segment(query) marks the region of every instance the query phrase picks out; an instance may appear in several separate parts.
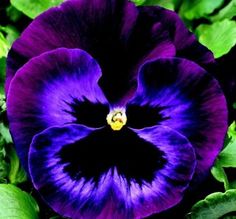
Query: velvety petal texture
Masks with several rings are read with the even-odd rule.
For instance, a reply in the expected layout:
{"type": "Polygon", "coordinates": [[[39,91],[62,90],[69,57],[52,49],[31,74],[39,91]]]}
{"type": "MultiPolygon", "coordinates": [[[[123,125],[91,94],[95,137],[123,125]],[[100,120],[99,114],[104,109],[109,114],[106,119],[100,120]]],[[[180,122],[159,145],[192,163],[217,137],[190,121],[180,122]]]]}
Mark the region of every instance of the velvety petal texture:
{"type": "Polygon", "coordinates": [[[173,58],[166,58],[144,64],[140,71],[137,92],[127,106],[128,125],[132,127],[140,128],[159,124],[167,126],[177,131],[185,136],[191,143],[195,149],[198,162],[196,170],[196,175],[204,173],[212,166],[215,159],[222,147],[225,134],[227,127],[227,108],[225,98],[217,81],[203,69],[194,63],[185,59],[173,58]]]}
{"type": "Polygon", "coordinates": [[[211,52],[197,42],[193,34],[188,31],[178,16],[173,12],[157,7],[136,7],[133,3],[126,0],[90,0],[88,5],[88,0],[70,0],[57,7],[51,9],[36,18],[22,34],[20,38],[14,43],[9,53],[8,60],[6,87],[6,91],[8,91],[9,85],[17,70],[25,64],[28,60],[45,52],[62,47],[83,49],[93,56],[99,63],[103,72],[103,76],[100,83],[108,99],[113,102],[123,95],[135,85],[133,78],[137,73],[137,70],[144,61],[161,57],[171,57],[178,56],[188,58],[195,61],[204,66],[214,61],[211,52]],[[116,74],[116,80],[112,79],[116,74]]]}
{"type": "Polygon", "coordinates": [[[143,218],[155,212],[159,212],[169,208],[176,204],[182,199],[183,193],[187,187],[193,175],[196,161],[194,151],[191,145],[185,137],[167,127],[161,126],[157,126],[140,130],[124,130],[122,134],[113,132],[109,129],[104,128],[96,130],[77,125],[69,125],[62,127],[56,127],[50,128],[35,136],[32,142],[29,154],[29,165],[32,178],[35,187],[54,210],[62,215],[76,219],[101,218],[120,218],[124,219],[137,218],[143,218]],[[130,166],[136,166],[137,171],[143,172],[139,169],[140,163],[145,163],[142,165],[152,166],[154,161],[157,169],[153,169],[153,178],[140,181],[138,175],[132,175],[131,173],[136,171],[127,172],[121,167],[125,162],[127,169],[130,166]],[[128,145],[125,141],[122,146],[117,135],[125,136],[125,134],[130,136],[128,145]],[[111,131],[109,137],[101,142],[104,133],[111,131]],[[134,156],[132,159],[124,154],[133,151],[134,156]],[[89,175],[99,171],[101,172],[96,178],[89,175]],[[151,160],[156,152],[160,159],[151,160]],[[123,151],[117,157],[118,149],[123,151]],[[113,165],[108,165],[109,157],[113,165]],[[104,161],[104,151],[107,157],[104,161]],[[73,169],[76,169],[76,174],[73,174],[73,169]],[[94,154],[88,153],[89,150],[94,152],[94,154]],[[139,155],[139,152],[142,157],[134,157],[139,155]],[[142,146],[139,142],[143,142],[142,146]]]}
{"type": "MultiPolygon", "coordinates": [[[[106,99],[97,83],[101,75],[101,71],[96,61],[87,53],[78,49],[57,49],[32,59],[19,70],[13,80],[9,89],[7,105],[8,111],[8,117],[10,124],[10,130],[12,134],[18,154],[23,161],[23,165],[27,168],[27,159],[28,149],[34,135],[51,126],[79,122],[90,126],[89,119],[93,119],[99,123],[99,116],[103,117],[101,122],[98,126],[105,126],[105,119],[109,109],[106,99]],[[96,110],[91,108],[98,105],[102,105],[103,111],[99,114],[96,110]],[[92,116],[97,112],[98,120],[95,120],[92,116]],[[84,122],[88,118],[88,123],[84,122]],[[80,111],[76,110],[79,106],[80,111]],[[81,107],[85,107],[84,111],[81,107]]],[[[97,124],[91,125],[96,127],[97,124]]]]}
{"type": "Polygon", "coordinates": [[[6,80],[7,110],[11,133],[18,155],[34,186],[52,209],[63,216],[75,219],[138,219],[167,210],[181,202],[187,189],[191,189],[199,183],[209,171],[222,147],[227,127],[227,110],[225,98],[218,83],[206,70],[214,61],[212,53],[197,42],[193,34],[188,31],[179,17],[174,12],[158,7],[137,7],[129,0],[68,0],[58,7],[52,8],[37,17],[14,43],[7,58],[7,76],[6,80]]]}

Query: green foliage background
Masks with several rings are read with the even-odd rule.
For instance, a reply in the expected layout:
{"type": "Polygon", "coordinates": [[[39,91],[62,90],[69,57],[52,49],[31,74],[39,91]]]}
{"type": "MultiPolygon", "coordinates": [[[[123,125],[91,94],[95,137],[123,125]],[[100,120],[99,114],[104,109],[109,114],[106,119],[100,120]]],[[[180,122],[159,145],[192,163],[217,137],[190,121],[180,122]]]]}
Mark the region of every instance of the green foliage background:
{"type": "MultiPolygon", "coordinates": [[[[0,219],[14,218],[27,219],[45,218],[50,219],[62,218],[43,205],[29,182],[16,154],[8,128],[6,116],[6,108],[4,92],[4,86],[6,62],[7,54],[13,42],[30,22],[34,18],[41,13],[49,8],[60,4],[63,0],[0,0],[0,204],[0,219]]],[[[158,5],[177,12],[190,30],[195,34],[199,41],[213,52],[215,58],[219,59],[223,56],[228,54],[232,49],[236,47],[236,0],[131,0],[138,6],[153,6],[158,5]]],[[[217,159],[211,172],[215,180],[222,184],[222,188],[214,193],[208,195],[203,200],[199,200],[191,209],[186,209],[186,217],[191,219],[200,218],[214,219],[221,218],[225,219],[230,218],[236,219],[236,175],[228,177],[228,170],[236,169],[236,124],[235,120],[229,127],[224,147],[217,159]]],[[[236,109],[236,102],[232,105],[236,109]]],[[[234,99],[236,101],[236,93],[234,99]]]]}

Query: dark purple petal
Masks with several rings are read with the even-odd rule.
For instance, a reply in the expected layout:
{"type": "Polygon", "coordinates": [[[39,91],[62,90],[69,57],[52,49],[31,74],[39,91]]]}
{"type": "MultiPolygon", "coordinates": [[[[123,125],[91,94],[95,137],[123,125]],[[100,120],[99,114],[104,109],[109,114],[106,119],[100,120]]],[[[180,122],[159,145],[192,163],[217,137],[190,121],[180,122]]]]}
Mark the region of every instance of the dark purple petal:
{"type": "Polygon", "coordinates": [[[166,58],[145,64],[142,68],[139,76],[137,92],[127,107],[127,125],[138,128],[159,124],[167,126],[186,136],[196,150],[196,157],[198,162],[195,175],[199,178],[201,174],[205,174],[208,169],[212,166],[217,155],[223,146],[223,142],[227,127],[227,112],[226,101],[218,83],[211,75],[206,73],[203,69],[194,63],[183,59],[173,58],[166,58]]]}
{"type": "Polygon", "coordinates": [[[40,55],[41,53],[62,47],[71,48],[80,48],[86,51],[96,59],[102,68],[103,76],[100,83],[108,99],[113,102],[117,100],[124,95],[130,87],[135,87],[135,82],[131,80],[139,67],[144,61],[161,57],[166,57],[175,56],[177,50],[177,56],[186,57],[194,60],[204,65],[213,62],[213,55],[204,47],[198,43],[192,33],[190,33],[176,14],[167,10],[157,7],[135,7],[134,4],[126,0],[90,0],[89,4],[84,0],[70,0],[58,7],[49,10],[36,18],[15,43],[9,53],[6,86],[7,91],[11,80],[14,76],[17,70],[33,57],[40,55]]]}
{"type": "MultiPolygon", "coordinates": [[[[158,8],[155,12],[152,12],[153,16],[155,16],[159,17],[154,19],[160,19],[160,21],[165,27],[169,31],[170,37],[173,41],[177,51],[176,56],[179,57],[191,60],[195,62],[196,62],[203,67],[211,67],[211,66],[215,61],[212,52],[202,45],[197,41],[195,36],[186,27],[183,22],[182,19],[179,18],[178,14],[172,11],[158,8]]],[[[151,7],[143,10],[147,10],[147,13],[152,14],[148,11],[151,10],[149,11],[155,10],[151,7]]]]}
{"type": "Polygon", "coordinates": [[[109,127],[95,130],[89,129],[83,126],[75,125],[68,125],[63,127],[56,127],[50,128],[35,136],[32,142],[29,154],[29,163],[30,173],[35,187],[40,193],[45,200],[54,210],[62,215],[77,219],[97,218],[101,219],[108,218],[120,218],[124,219],[137,218],[142,218],[169,208],[178,203],[182,198],[185,190],[188,186],[193,174],[195,166],[195,155],[192,146],[185,137],[167,127],[162,126],[158,126],[141,130],[131,130],[123,128],[120,132],[113,132],[109,127]],[[153,161],[157,165],[153,172],[154,175],[152,180],[145,178],[145,175],[139,175],[143,168],[152,169],[153,161]],[[100,175],[96,174],[100,171],[100,175]],[[129,170],[129,172],[123,172],[129,170]]]}
{"type": "Polygon", "coordinates": [[[27,159],[28,149],[33,136],[50,126],[59,125],[70,123],[80,123],[93,127],[106,125],[106,116],[109,111],[108,103],[97,83],[101,75],[100,68],[94,59],[84,51],[77,49],[58,49],[53,51],[43,54],[31,60],[20,69],[12,81],[7,98],[8,117],[10,124],[10,128],[16,148],[25,168],[27,167],[27,159]],[[96,121],[93,117],[98,117],[96,121]],[[86,118],[88,121],[85,123],[86,118]]]}

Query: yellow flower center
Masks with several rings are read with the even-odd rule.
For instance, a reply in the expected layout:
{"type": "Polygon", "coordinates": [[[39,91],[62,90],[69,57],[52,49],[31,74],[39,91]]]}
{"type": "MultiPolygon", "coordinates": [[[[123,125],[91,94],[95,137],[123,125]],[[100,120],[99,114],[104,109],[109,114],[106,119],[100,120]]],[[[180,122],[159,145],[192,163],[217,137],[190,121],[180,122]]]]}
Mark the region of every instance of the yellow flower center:
{"type": "Polygon", "coordinates": [[[114,109],[108,114],[106,119],[108,124],[109,124],[114,131],[118,131],[121,130],[122,127],[126,124],[127,120],[126,113],[125,115],[125,111],[124,109],[116,108],[118,109],[114,109]]]}

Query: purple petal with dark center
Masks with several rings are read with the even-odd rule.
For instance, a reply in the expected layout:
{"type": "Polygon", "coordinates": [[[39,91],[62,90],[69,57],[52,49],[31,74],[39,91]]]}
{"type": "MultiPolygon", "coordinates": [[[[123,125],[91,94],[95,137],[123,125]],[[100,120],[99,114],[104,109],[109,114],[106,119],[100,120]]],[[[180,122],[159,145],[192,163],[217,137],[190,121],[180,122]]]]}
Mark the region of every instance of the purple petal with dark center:
{"type": "Polygon", "coordinates": [[[119,132],[114,132],[108,127],[97,129],[89,129],[83,126],[77,125],[67,125],[63,127],[52,127],[35,136],[30,147],[29,158],[29,163],[30,173],[35,187],[40,193],[45,200],[54,210],[62,215],[77,219],[81,219],[96,218],[100,219],[117,218],[127,219],[134,218],[142,218],[169,208],[178,203],[182,198],[185,190],[188,186],[193,174],[195,166],[195,155],[192,146],[185,137],[165,126],[158,126],[141,130],[131,130],[125,127],[119,132]]]}
{"type": "Polygon", "coordinates": [[[200,175],[206,173],[212,165],[217,155],[223,146],[223,142],[227,127],[227,110],[225,98],[216,80],[211,75],[207,73],[200,67],[194,63],[183,59],[173,58],[168,58],[164,59],[160,59],[154,62],[146,63],[141,69],[138,82],[138,88],[135,95],[129,103],[126,109],[128,126],[136,128],[140,128],[159,124],[167,126],[177,131],[186,137],[192,144],[196,151],[196,157],[198,162],[196,170],[196,176],[200,177],[200,175]]]}
{"type": "Polygon", "coordinates": [[[109,111],[108,104],[100,88],[97,83],[101,75],[101,71],[97,63],[90,55],[83,51],[78,49],[58,49],[53,51],[43,54],[31,60],[20,69],[12,81],[9,91],[7,101],[8,117],[10,124],[10,128],[16,148],[25,168],[27,167],[27,156],[29,146],[34,135],[51,126],[72,123],[78,123],[93,127],[103,127],[106,123],[106,116],[109,111]]]}
{"type": "Polygon", "coordinates": [[[36,18],[15,43],[9,53],[6,87],[7,92],[11,80],[14,76],[16,71],[24,64],[33,57],[40,55],[41,53],[62,47],[71,48],[80,48],[86,51],[96,59],[102,68],[103,76],[100,82],[107,97],[110,101],[114,102],[124,95],[130,87],[135,87],[135,82],[131,80],[139,67],[144,61],[161,57],[166,57],[175,56],[177,51],[177,55],[190,58],[202,64],[210,63],[213,59],[211,53],[197,42],[193,34],[188,31],[178,16],[173,12],[157,7],[135,7],[134,4],[126,0],[90,0],[89,4],[84,0],[71,0],[65,2],[60,6],[49,10],[36,18]]]}

